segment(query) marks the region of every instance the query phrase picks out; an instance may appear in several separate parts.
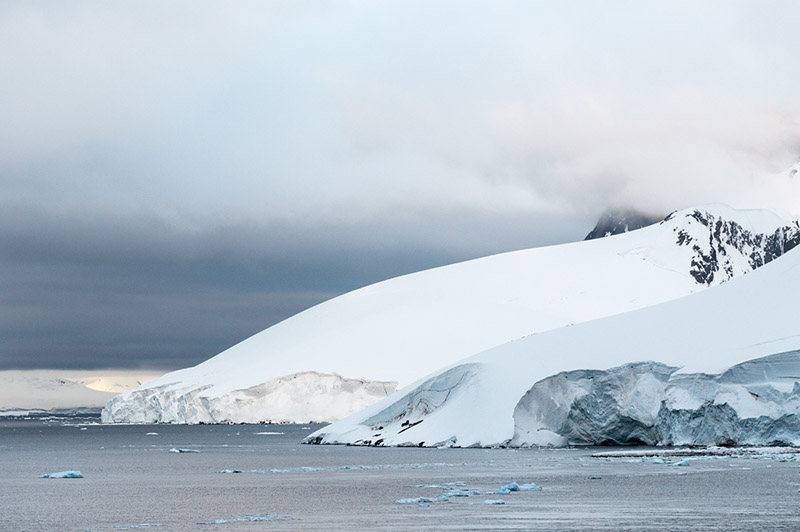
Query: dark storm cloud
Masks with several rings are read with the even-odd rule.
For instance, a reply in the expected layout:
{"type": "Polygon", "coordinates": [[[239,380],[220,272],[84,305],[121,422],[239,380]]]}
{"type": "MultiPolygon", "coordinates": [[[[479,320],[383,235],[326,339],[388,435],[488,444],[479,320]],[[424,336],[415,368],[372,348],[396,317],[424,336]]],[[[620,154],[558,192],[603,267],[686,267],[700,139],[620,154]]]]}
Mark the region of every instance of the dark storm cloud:
{"type": "Polygon", "coordinates": [[[10,209],[0,215],[0,337],[0,369],[25,368],[124,368],[169,369],[194,365],[270,325],[333,296],[371,282],[496,251],[580,237],[583,226],[572,227],[561,218],[519,219],[500,231],[509,220],[485,219],[466,212],[397,225],[391,220],[376,219],[356,226],[319,227],[285,224],[265,226],[235,225],[188,233],[155,220],[104,216],[60,216],[10,209]],[[432,226],[453,237],[446,243],[432,226]]]}
{"type": "Polygon", "coordinates": [[[627,2],[611,2],[417,2],[304,1],[240,2],[233,6],[207,2],[3,2],[0,13],[0,367],[176,367],[193,364],[291,314],[334,295],[391,276],[500,251],[582,238],[600,213],[611,205],[633,205],[658,214],[708,200],[800,211],[800,180],[786,171],[800,156],[800,70],[794,68],[800,37],[791,24],[800,14],[795,2],[627,2]]]}

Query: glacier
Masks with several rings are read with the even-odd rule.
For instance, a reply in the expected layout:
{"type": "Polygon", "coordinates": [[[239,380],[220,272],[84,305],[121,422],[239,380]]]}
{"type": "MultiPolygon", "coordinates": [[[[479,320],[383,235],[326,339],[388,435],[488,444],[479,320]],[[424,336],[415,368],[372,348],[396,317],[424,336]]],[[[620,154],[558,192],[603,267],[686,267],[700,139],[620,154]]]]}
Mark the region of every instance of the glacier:
{"type": "MultiPolygon", "coordinates": [[[[350,292],[307,310],[269,328],[194,367],[172,372],[109,400],[101,416],[104,422],[144,423],[305,422],[339,420],[392,394],[398,386],[404,386],[453,362],[529,336],[643,308],[713,288],[773,261],[800,243],[800,225],[788,216],[764,210],[738,210],[722,205],[709,205],[675,212],[655,225],[611,237],[500,254],[403,276],[350,292]]],[[[448,398],[440,381],[427,392],[432,405],[448,398]]],[[[436,440],[446,445],[450,436],[436,440]]]]}
{"type": "Polygon", "coordinates": [[[446,441],[456,446],[515,446],[585,444],[712,445],[800,445],[800,331],[795,314],[800,297],[800,250],[792,250],[749,274],[693,295],[630,312],[528,336],[456,362],[361,412],[319,430],[307,437],[305,443],[343,443],[359,445],[401,445],[436,446],[446,441]]]}

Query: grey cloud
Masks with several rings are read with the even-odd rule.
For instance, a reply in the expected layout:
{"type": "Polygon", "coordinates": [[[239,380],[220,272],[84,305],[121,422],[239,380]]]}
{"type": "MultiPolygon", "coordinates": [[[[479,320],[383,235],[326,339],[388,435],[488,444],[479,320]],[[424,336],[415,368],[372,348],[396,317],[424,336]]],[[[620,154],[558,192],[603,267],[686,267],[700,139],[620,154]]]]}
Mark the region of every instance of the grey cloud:
{"type": "Polygon", "coordinates": [[[268,226],[235,224],[191,233],[156,220],[105,216],[57,215],[6,208],[0,216],[0,332],[0,368],[151,368],[172,369],[197,364],[239,341],[310,306],[360,286],[394,276],[504,250],[579,238],[587,229],[583,220],[549,217],[482,218],[468,212],[400,224],[390,217],[336,226],[305,226],[301,224],[275,224],[268,226]]]}
{"type": "Polygon", "coordinates": [[[243,2],[234,6],[208,2],[6,2],[0,5],[0,227],[2,367],[64,365],[127,367],[146,364],[174,367],[195,362],[311,304],[362,285],[407,272],[502,251],[581,238],[609,205],[632,205],[658,214],[708,200],[800,211],[800,180],[783,173],[800,155],[800,72],[794,66],[800,35],[790,24],[800,13],[795,2],[629,2],[609,2],[480,2],[243,2]]]}

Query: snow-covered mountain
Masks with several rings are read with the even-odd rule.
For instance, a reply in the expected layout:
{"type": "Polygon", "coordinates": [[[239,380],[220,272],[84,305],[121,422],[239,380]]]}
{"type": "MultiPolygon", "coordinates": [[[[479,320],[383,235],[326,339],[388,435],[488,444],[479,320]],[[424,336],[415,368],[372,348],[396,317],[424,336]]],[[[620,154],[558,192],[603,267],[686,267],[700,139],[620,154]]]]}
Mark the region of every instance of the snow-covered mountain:
{"type": "Polygon", "coordinates": [[[800,331],[796,311],[800,295],[800,250],[796,250],[752,273],[701,293],[639,310],[523,338],[486,351],[452,365],[365,410],[310,435],[308,443],[346,443],[367,445],[464,446],[630,443],[657,445],[800,444],[800,331]]]}
{"type": "Polygon", "coordinates": [[[109,401],[102,415],[106,422],[185,422],[328,421],[338,419],[391,393],[396,383],[405,384],[457,360],[528,335],[642,308],[697,292],[753,270],[796,245],[800,234],[797,222],[769,211],[738,211],[720,204],[676,212],[656,225],[607,238],[501,254],[403,276],[356,290],[300,313],[240,343],[197,366],[166,375],[109,401]],[[313,410],[304,406],[314,401],[313,410]]]}

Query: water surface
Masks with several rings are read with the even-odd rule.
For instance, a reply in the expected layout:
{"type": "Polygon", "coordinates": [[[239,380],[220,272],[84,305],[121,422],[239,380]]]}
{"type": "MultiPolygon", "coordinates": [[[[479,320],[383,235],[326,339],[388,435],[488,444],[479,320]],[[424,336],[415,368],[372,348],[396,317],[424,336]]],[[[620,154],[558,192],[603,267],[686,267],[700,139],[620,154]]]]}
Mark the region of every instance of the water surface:
{"type": "Polygon", "coordinates": [[[84,425],[71,420],[0,420],[0,530],[108,530],[160,524],[155,530],[688,530],[800,530],[800,465],[785,457],[691,459],[688,467],[654,463],[652,459],[592,459],[593,449],[541,450],[379,448],[299,445],[299,441],[319,426],[309,425],[84,425]],[[469,491],[468,497],[452,497],[446,502],[399,504],[396,500],[420,497],[435,498],[453,489],[469,491]],[[542,485],[543,491],[488,494],[513,481],[542,485]],[[39,479],[41,474],[80,469],[84,479],[39,479]],[[198,453],[170,453],[172,449],[195,449],[198,453]],[[503,505],[485,505],[485,500],[503,500],[503,505]]]}

